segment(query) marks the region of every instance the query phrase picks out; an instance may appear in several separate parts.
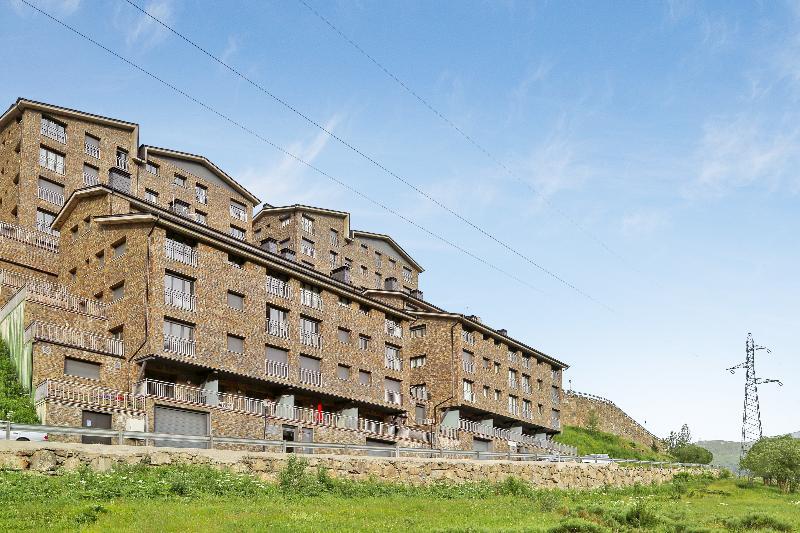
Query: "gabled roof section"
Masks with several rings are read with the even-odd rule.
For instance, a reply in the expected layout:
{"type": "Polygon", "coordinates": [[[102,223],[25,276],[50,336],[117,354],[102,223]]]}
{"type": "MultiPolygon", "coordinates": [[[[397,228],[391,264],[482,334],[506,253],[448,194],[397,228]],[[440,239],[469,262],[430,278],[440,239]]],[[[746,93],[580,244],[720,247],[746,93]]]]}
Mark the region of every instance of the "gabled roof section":
{"type": "Polygon", "coordinates": [[[361,238],[376,239],[384,241],[394,249],[413,267],[420,272],[424,272],[424,268],[418,263],[390,236],[383,234],[374,233],[358,230],[353,230],[351,233],[351,238],[355,239],[361,237],[361,238]]]}
{"type": "Polygon", "coordinates": [[[137,144],[138,142],[139,125],[135,123],[89,113],[77,110],[31,100],[19,97],[0,118],[0,127],[5,126],[7,122],[14,119],[18,114],[27,109],[83,120],[134,132],[137,144]]]}
{"type": "Polygon", "coordinates": [[[305,212],[341,218],[345,219],[347,227],[349,228],[349,220],[350,214],[347,212],[322,208],[300,204],[296,204],[278,207],[265,204],[259,212],[254,217],[254,221],[263,215],[278,215],[299,212],[305,212]]]}
{"type": "Polygon", "coordinates": [[[204,156],[179,151],[170,149],[146,145],[140,146],[140,154],[142,159],[146,160],[148,155],[159,156],[183,160],[200,165],[231,187],[244,197],[255,205],[261,203],[260,199],[258,198],[233,178],[204,156]]]}

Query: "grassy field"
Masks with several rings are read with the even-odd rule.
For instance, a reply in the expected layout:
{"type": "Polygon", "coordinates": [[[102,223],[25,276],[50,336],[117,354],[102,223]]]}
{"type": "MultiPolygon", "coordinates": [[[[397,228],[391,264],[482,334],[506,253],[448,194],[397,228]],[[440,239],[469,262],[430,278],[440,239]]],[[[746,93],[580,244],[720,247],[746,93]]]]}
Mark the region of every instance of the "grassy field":
{"type": "Polygon", "coordinates": [[[580,455],[600,453],[608,454],[614,458],[648,460],[673,460],[668,455],[654,452],[651,448],[632,441],[626,440],[616,435],[573,426],[565,426],[560,434],[553,438],[558,442],[577,447],[580,455]]]}
{"type": "Polygon", "coordinates": [[[374,481],[350,482],[333,480],[323,472],[307,472],[297,463],[282,474],[280,484],[263,483],[250,477],[199,467],[138,467],[105,474],[82,472],[53,476],[14,472],[0,472],[0,530],[5,531],[293,531],[601,531],[748,531],[765,525],[775,531],[791,531],[800,529],[800,494],[783,494],[759,484],[749,485],[735,480],[685,479],[661,486],[578,492],[536,490],[518,479],[498,484],[483,483],[463,486],[439,485],[419,489],[374,481]]]}

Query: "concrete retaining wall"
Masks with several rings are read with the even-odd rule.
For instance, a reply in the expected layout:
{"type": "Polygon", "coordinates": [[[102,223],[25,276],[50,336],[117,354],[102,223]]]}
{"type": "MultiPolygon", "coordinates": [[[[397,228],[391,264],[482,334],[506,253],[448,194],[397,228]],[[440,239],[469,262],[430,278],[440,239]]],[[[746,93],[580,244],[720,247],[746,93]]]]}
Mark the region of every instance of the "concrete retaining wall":
{"type": "MultiPolygon", "coordinates": [[[[481,461],[454,459],[392,458],[332,455],[308,455],[309,467],[315,469],[319,464],[327,467],[333,477],[353,479],[374,478],[412,484],[424,484],[440,481],[459,483],[486,481],[501,481],[510,476],[524,479],[542,488],[583,489],[668,482],[677,472],[701,473],[709,469],[670,467],[639,467],[599,464],[502,461],[481,461]]],[[[89,445],[65,443],[0,442],[0,469],[56,473],[73,470],[86,466],[97,471],[108,471],[116,465],[142,464],[146,465],[199,464],[255,475],[265,480],[276,480],[279,472],[286,466],[289,456],[280,453],[117,446],[89,445]]]]}

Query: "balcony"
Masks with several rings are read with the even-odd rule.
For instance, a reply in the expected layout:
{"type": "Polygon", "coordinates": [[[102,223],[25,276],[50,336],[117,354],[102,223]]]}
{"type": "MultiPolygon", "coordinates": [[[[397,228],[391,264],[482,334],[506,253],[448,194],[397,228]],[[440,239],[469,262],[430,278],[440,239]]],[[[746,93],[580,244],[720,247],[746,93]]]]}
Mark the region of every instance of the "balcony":
{"type": "Polygon", "coordinates": [[[195,342],[193,339],[164,335],[164,339],[163,348],[165,352],[172,353],[183,356],[190,357],[195,357],[195,342]]]}
{"type": "Polygon", "coordinates": [[[99,146],[89,143],[85,143],[85,153],[90,156],[96,159],[100,159],[100,150],[99,146]]]}
{"type": "Polygon", "coordinates": [[[290,379],[289,378],[289,365],[286,363],[267,359],[265,362],[265,375],[286,380],[290,379]]]}
{"type": "Polygon", "coordinates": [[[167,382],[146,379],[134,384],[138,395],[159,398],[187,404],[209,406],[232,411],[244,412],[249,414],[262,415],[264,411],[264,405],[263,400],[190,386],[167,382]]]}
{"type": "Polygon", "coordinates": [[[130,171],[129,170],[129,160],[127,156],[118,153],[116,157],[116,167],[126,172],[130,171]]]}
{"type": "Polygon", "coordinates": [[[208,201],[208,199],[207,192],[203,189],[196,189],[196,200],[197,202],[202,204],[207,205],[208,201]]]}
{"type": "Polygon", "coordinates": [[[322,349],[322,336],[317,333],[306,331],[302,331],[300,335],[300,340],[303,345],[312,347],[318,349],[322,349]]]}
{"type": "Polygon", "coordinates": [[[275,320],[267,320],[267,332],[269,335],[284,339],[289,339],[289,326],[288,322],[275,320]]]}
{"type": "Polygon", "coordinates": [[[521,362],[522,367],[528,369],[532,368],[531,367],[531,358],[529,357],[522,357],[521,362]]]}
{"type": "Polygon", "coordinates": [[[270,276],[267,277],[266,285],[267,293],[284,299],[291,300],[292,298],[292,293],[291,286],[287,282],[270,276]]]}
{"type": "Polygon", "coordinates": [[[474,345],[475,343],[475,338],[473,333],[462,330],[461,333],[461,337],[463,342],[468,345],[474,345]]]}
{"type": "Polygon", "coordinates": [[[475,402],[475,395],[473,391],[469,390],[464,390],[463,393],[463,397],[465,401],[474,402],[475,402]]]}
{"type": "Polygon", "coordinates": [[[145,411],[145,398],[138,395],[106,388],[54,380],[45,380],[37,386],[34,397],[36,403],[47,400],[55,400],[86,405],[130,411],[145,411]]]}
{"type": "Polygon", "coordinates": [[[509,363],[516,364],[518,361],[518,357],[516,353],[512,352],[508,352],[508,359],[509,363]]]}
{"type": "Polygon", "coordinates": [[[385,322],[385,332],[390,336],[398,338],[402,338],[402,327],[394,321],[386,319],[385,322]]]}
{"type": "Polygon", "coordinates": [[[300,368],[298,374],[298,378],[300,383],[320,387],[322,386],[322,376],[321,372],[305,368],[300,368]]]}
{"type": "Polygon", "coordinates": [[[170,211],[180,216],[187,218],[192,218],[189,206],[181,204],[175,202],[169,205],[169,211],[170,211]]]}
{"type": "Polygon", "coordinates": [[[508,387],[512,389],[516,389],[518,383],[516,379],[514,378],[509,377],[508,380],[508,387]]]}
{"type": "Polygon", "coordinates": [[[321,311],[323,310],[323,301],[320,294],[305,289],[301,289],[301,304],[307,307],[321,311]]]}
{"type": "Polygon", "coordinates": [[[462,362],[463,368],[464,371],[468,373],[473,374],[475,373],[475,366],[474,362],[468,361],[466,361],[466,360],[462,362]]]}
{"type": "Polygon", "coordinates": [[[62,325],[35,321],[26,328],[24,336],[26,341],[38,340],[72,347],[88,351],[119,356],[124,356],[124,344],[122,340],[106,335],[101,335],[67,327],[62,325]]]}
{"type": "Polygon", "coordinates": [[[385,390],[385,402],[396,405],[402,405],[402,395],[400,392],[388,390],[385,390]]]}
{"type": "Polygon", "coordinates": [[[131,187],[131,177],[125,176],[113,171],[109,173],[109,185],[112,189],[126,193],[130,193],[131,187]]]}
{"type": "Polygon", "coordinates": [[[41,129],[40,131],[41,135],[47,137],[56,141],[63,144],[66,144],[66,133],[64,128],[60,127],[53,123],[43,121],[41,125],[41,129]]]}
{"type": "Polygon", "coordinates": [[[63,206],[65,200],[63,194],[41,186],[38,186],[37,190],[37,194],[38,198],[43,200],[51,204],[59,206],[63,206]]]}
{"type": "Polygon", "coordinates": [[[85,172],[83,174],[83,178],[85,186],[94,186],[100,184],[99,175],[85,172]]]}
{"type": "Polygon", "coordinates": [[[25,288],[28,300],[73,312],[79,313],[102,318],[106,318],[106,311],[105,307],[101,302],[91,299],[78,296],[68,292],[66,288],[60,285],[34,279],[30,278],[25,283],[25,288]]]}
{"type": "Polygon", "coordinates": [[[188,311],[196,311],[196,295],[172,289],[165,288],[165,304],[180,309],[188,311]]]}
{"type": "Polygon", "coordinates": [[[316,258],[316,252],[314,247],[306,244],[305,243],[301,243],[301,253],[313,258],[316,258]]]}
{"type": "Polygon", "coordinates": [[[245,210],[239,207],[234,205],[230,205],[230,215],[234,218],[243,222],[247,222],[248,218],[245,210]]]}
{"type": "Polygon", "coordinates": [[[385,359],[385,367],[390,370],[398,371],[402,371],[403,362],[402,359],[386,356],[385,359]]]}
{"type": "Polygon", "coordinates": [[[173,240],[167,239],[165,242],[165,254],[168,259],[174,260],[184,264],[196,267],[198,262],[198,254],[196,250],[190,246],[173,240]]]}
{"type": "Polygon", "coordinates": [[[4,222],[0,222],[0,237],[6,238],[18,242],[36,247],[50,252],[57,253],[59,248],[59,237],[50,233],[35,230],[4,222]]]}
{"type": "Polygon", "coordinates": [[[463,419],[459,419],[459,429],[469,433],[481,435],[508,440],[510,440],[512,435],[507,429],[499,428],[479,423],[471,420],[463,419]]]}
{"type": "Polygon", "coordinates": [[[523,381],[522,383],[521,381],[521,388],[523,392],[527,394],[531,394],[532,390],[532,388],[530,382],[523,381]]]}
{"type": "Polygon", "coordinates": [[[301,227],[302,231],[310,235],[314,235],[315,234],[314,230],[313,223],[312,221],[303,217],[301,217],[301,227]]]}

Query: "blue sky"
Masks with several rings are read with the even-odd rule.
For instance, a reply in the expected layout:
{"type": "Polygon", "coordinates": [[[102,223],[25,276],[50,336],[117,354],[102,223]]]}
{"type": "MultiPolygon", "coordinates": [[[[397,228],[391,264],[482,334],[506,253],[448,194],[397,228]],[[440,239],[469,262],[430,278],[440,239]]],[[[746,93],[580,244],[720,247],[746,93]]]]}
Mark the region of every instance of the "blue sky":
{"type": "Polygon", "coordinates": [[[308,2],[509,168],[511,176],[425,108],[296,1],[211,3],[174,0],[139,0],[147,9],[394,171],[602,303],[585,298],[455,219],[156,25],[122,1],[30,0],[111,48],[331,174],[524,280],[535,289],[497,273],[327,180],[42,17],[17,0],[0,2],[0,48],[7,51],[0,100],[9,105],[19,95],[140,123],[142,142],[206,155],[270,204],[304,203],[351,211],[353,228],[390,233],[426,268],[421,284],[427,299],[450,310],[467,312],[572,365],[565,377],[578,390],[610,397],[654,432],[663,435],[687,422],[697,438],[739,438],[744,377],[724,370],[743,359],[746,332],[774,350],[770,356],[759,352],[758,373],[783,379],[786,386],[761,388],[764,431],[770,434],[800,430],[800,419],[790,406],[800,405],[798,194],[800,187],[800,5],[787,3],[667,2],[308,2]]]}

